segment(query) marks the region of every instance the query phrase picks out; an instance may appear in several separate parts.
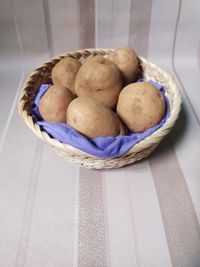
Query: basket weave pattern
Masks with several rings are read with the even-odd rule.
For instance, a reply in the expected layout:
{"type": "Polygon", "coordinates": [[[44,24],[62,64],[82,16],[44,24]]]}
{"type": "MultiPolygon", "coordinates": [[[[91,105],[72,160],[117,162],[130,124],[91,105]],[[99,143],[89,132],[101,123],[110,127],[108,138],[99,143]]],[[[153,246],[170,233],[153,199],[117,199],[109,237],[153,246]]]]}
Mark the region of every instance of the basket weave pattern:
{"type": "Polygon", "coordinates": [[[175,81],[170,75],[160,68],[152,63],[141,57],[140,56],[140,61],[143,77],[146,80],[154,80],[164,86],[167,97],[168,96],[170,107],[170,116],[165,124],[150,136],[133,146],[127,153],[120,157],[103,159],[92,156],[75,148],[70,145],[64,144],[55,139],[52,138],[35,123],[32,116],[33,100],[38,91],[41,84],[46,83],[52,83],[51,76],[52,67],[63,58],[69,56],[77,59],[81,62],[84,62],[86,58],[92,55],[104,55],[110,53],[112,49],[86,49],[84,50],[73,51],[52,59],[39,67],[32,72],[25,82],[20,95],[18,104],[18,108],[20,115],[29,128],[40,138],[49,145],[62,157],[73,162],[76,162],[78,165],[96,169],[114,168],[118,168],[128,164],[130,164],[143,158],[149,155],[162,140],[164,136],[168,134],[175,123],[179,114],[181,105],[181,96],[175,81]]]}

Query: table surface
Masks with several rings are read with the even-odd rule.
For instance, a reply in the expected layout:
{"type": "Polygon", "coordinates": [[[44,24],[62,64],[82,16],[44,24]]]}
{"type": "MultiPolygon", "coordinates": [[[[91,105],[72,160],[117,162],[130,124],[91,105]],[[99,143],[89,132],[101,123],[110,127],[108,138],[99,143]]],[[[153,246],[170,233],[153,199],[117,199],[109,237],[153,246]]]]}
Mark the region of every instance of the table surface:
{"type": "Polygon", "coordinates": [[[0,2],[0,176],[0,267],[61,267],[68,266],[93,267],[98,266],[127,267],[132,266],[155,267],[200,267],[200,114],[199,95],[200,73],[200,4],[199,0],[182,1],[136,0],[84,0],[41,0],[35,1],[9,0],[0,2]],[[120,169],[96,171],[82,168],[61,159],[46,145],[31,132],[22,121],[17,112],[17,101],[24,79],[34,68],[48,58],[66,51],[89,47],[112,48],[125,46],[134,47],[138,54],[159,65],[173,75],[179,84],[183,99],[182,112],[171,134],[164,140],[150,157],[137,163],[120,169]]]}

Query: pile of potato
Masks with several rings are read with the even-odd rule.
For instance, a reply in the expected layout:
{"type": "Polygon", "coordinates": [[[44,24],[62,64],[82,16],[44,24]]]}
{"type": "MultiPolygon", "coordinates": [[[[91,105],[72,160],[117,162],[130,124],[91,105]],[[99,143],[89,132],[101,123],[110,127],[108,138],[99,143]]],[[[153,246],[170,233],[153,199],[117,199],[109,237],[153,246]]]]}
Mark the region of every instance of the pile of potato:
{"type": "Polygon", "coordinates": [[[139,70],[139,60],[134,50],[130,48],[119,48],[107,55],[101,55],[91,56],[82,64],[77,60],[71,57],[67,57],[59,61],[54,67],[52,71],[52,78],[53,84],[42,97],[39,104],[39,110],[43,119],[50,122],[59,122],[66,123],[87,137],[92,138],[99,136],[117,136],[126,134],[126,128],[133,132],[142,132],[156,125],[163,117],[165,110],[165,103],[164,98],[158,89],[148,82],[134,82],[139,70]]]}

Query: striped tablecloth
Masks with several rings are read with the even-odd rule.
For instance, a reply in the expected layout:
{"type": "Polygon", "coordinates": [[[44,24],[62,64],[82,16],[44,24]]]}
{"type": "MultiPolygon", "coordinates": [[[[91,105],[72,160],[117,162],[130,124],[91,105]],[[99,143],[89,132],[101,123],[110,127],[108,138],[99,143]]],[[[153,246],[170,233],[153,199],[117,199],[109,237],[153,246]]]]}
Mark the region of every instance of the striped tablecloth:
{"type": "Polygon", "coordinates": [[[35,1],[14,0],[0,1],[0,163],[0,267],[99,267],[103,266],[118,267],[200,267],[200,107],[199,103],[200,91],[200,0],[170,0],[166,1],[152,0],[42,0],[35,1]],[[138,54],[144,56],[172,74],[180,85],[183,98],[182,112],[178,121],[172,132],[160,145],[150,157],[137,163],[120,169],[96,171],[80,168],[59,158],[53,151],[34,136],[21,120],[17,112],[16,105],[20,89],[25,78],[30,71],[46,59],[63,52],[80,48],[92,47],[111,48],[124,46],[134,47],[138,54]]]}

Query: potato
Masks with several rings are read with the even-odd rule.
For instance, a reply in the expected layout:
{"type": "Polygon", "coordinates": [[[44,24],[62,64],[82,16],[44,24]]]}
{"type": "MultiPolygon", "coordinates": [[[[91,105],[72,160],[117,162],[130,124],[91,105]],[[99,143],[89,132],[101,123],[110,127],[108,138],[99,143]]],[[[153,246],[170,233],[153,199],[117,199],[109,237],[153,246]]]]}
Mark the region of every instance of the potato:
{"type": "Polygon", "coordinates": [[[130,48],[126,47],[124,48],[120,48],[115,50],[108,55],[107,58],[113,61],[121,72],[123,76],[124,83],[127,84],[128,84],[134,81],[138,72],[139,66],[139,61],[137,56],[134,50],[130,48]]]}
{"type": "Polygon", "coordinates": [[[82,97],[78,97],[70,103],[67,112],[67,123],[82,134],[90,138],[93,138],[99,136],[114,136],[121,135],[125,134],[125,130],[116,113],[114,113],[111,109],[104,105],[91,98],[82,97]]]}
{"type": "Polygon", "coordinates": [[[49,122],[66,122],[66,115],[68,106],[70,103],[75,97],[70,90],[67,89],[63,87],[60,87],[55,85],[50,87],[42,97],[39,104],[39,110],[41,115],[43,119],[49,122]]]}
{"type": "Polygon", "coordinates": [[[66,57],[58,62],[54,67],[52,70],[52,80],[54,85],[60,85],[60,86],[68,88],[74,94],[75,94],[74,89],[74,84],[76,76],[78,71],[81,66],[81,63],[77,60],[73,58],[69,57],[66,57]]]}
{"type": "Polygon", "coordinates": [[[139,82],[137,83],[133,83],[125,87],[121,92],[119,96],[117,107],[117,112],[119,116],[124,123],[131,131],[136,132],[142,132],[154,126],[159,123],[163,116],[165,111],[165,103],[163,95],[161,93],[155,86],[148,82],[139,82]]]}
{"type": "Polygon", "coordinates": [[[111,61],[99,55],[99,56],[92,57],[85,62],[81,67],[78,72],[75,82],[74,88],[77,95],[80,96],[90,97],[108,106],[108,107],[115,108],[118,100],[118,96],[122,88],[122,80],[121,75],[118,69],[115,64],[111,61]]]}

